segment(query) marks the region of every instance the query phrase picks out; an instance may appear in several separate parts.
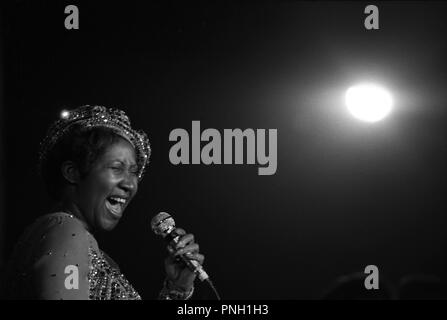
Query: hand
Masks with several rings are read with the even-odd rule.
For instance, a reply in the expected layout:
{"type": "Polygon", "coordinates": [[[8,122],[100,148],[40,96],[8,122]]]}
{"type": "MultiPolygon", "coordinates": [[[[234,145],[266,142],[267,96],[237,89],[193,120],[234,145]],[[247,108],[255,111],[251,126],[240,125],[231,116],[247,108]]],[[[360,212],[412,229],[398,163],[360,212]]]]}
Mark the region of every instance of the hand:
{"type": "Polygon", "coordinates": [[[170,252],[169,256],[165,260],[165,267],[167,278],[173,285],[185,291],[189,291],[193,286],[194,281],[196,277],[195,273],[189,269],[183,260],[181,260],[180,255],[185,254],[187,258],[198,261],[201,266],[203,264],[205,257],[199,253],[199,245],[194,242],[194,235],[190,234],[186,234],[185,230],[178,228],[173,231],[174,233],[180,236],[177,243],[173,241],[168,245],[168,249],[170,252]]]}

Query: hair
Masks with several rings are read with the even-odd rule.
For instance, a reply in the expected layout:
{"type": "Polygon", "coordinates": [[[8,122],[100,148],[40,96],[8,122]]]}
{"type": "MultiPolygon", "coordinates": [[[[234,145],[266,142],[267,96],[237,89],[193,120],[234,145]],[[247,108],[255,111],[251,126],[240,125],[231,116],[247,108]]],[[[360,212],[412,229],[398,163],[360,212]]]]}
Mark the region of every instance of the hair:
{"type": "Polygon", "coordinates": [[[87,176],[93,165],[100,156],[104,153],[107,148],[122,138],[111,129],[104,127],[93,127],[74,126],[53,148],[48,155],[45,162],[42,164],[41,173],[49,195],[55,200],[60,200],[62,195],[63,187],[67,184],[67,180],[62,176],[61,166],[63,162],[70,160],[76,164],[79,170],[81,178],[87,176]]]}

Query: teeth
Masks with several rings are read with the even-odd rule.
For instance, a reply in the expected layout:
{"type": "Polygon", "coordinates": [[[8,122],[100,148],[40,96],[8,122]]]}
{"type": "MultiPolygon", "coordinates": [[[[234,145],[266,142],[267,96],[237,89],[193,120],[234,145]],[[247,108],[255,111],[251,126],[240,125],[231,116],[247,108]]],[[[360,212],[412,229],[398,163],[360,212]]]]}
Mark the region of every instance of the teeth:
{"type": "Polygon", "coordinates": [[[120,203],[123,204],[127,201],[126,200],[122,198],[114,197],[109,197],[115,201],[120,203]]]}

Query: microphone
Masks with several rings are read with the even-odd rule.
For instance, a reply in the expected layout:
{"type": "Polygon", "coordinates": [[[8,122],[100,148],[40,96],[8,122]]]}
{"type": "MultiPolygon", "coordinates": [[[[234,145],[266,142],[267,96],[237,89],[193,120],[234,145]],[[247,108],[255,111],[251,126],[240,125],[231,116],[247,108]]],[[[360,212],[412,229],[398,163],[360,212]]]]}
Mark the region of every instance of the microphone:
{"type": "MultiPolygon", "coordinates": [[[[154,233],[161,236],[169,243],[172,241],[178,243],[180,236],[175,233],[175,222],[171,215],[165,212],[161,212],[152,218],[151,223],[151,228],[154,233]]],[[[179,256],[183,260],[190,270],[197,274],[198,278],[202,281],[206,280],[210,281],[208,275],[198,261],[189,259],[188,257],[183,254],[179,256]]],[[[171,250],[175,250],[170,245],[169,248],[171,250]]]]}

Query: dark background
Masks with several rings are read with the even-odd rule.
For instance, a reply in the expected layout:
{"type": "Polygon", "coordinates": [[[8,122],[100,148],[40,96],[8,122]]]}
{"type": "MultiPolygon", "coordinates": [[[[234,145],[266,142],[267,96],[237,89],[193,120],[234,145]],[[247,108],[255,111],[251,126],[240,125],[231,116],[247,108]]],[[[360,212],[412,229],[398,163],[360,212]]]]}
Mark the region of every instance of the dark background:
{"type": "MultiPolygon", "coordinates": [[[[206,259],[205,266],[224,299],[291,299],[318,298],[336,276],[361,271],[369,264],[378,265],[381,276],[396,284],[402,276],[417,273],[432,274],[443,278],[446,271],[446,201],[443,196],[446,182],[446,19],[447,5],[440,2],[374,2],[380,9],[380,30],[367,31],[364,26],[366,2],[341,2],[225,3],[211,4],[194,2],[145,4],[139,2],[29,1],[11,1],[3,6],[1,47],[3,104],[0,109],[2,173],[0,191],[2,263],[6,260],[24,227],[49,210],[49,201],[36,171],[38,145],[49,124],[57,118],[61,109],[87,104],[96,104],[121,108],[127,112],[136,128],[144,129],[149,135],[153,150],[150,166],[136,196],[116,230],[100,237],[100,246],[119,263],[122,270],[144,298],[154,299],[162,285],[164,245],[149,229],[150,218],[160,211],[171,212],[178,225],[195,234],[206,259]],[[257,176],[257,165],[172,165],[169,161],[169,133],[176,128],[184,128],[190,132],[192,120],[201,120],[201,129],[255,128],[278,129],[278,170],[273,176],[257,176]],[[376,81],[389,88],[394,97],[395,107],[391,115],[383,121],[372,125],[360,122],[348,115],[343,104],[344,91],[352,84],[366,80],[376,81]],[[78,5],[80,13],[80,30],[66,30],[64,8],[70,4],[78,5]]],[[[199,286],[198,297],[213,298],[204,286],[199,286]]]]}

